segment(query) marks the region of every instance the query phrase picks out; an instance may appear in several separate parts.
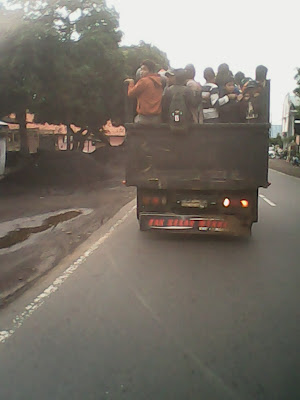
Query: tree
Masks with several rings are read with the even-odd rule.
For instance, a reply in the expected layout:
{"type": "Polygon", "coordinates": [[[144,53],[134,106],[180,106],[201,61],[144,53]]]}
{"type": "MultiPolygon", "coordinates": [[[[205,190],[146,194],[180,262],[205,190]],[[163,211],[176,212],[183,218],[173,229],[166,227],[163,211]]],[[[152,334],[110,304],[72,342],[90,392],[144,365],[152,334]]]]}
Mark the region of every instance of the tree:
{"type": "MultiPolygon", "coordinates": [[[[294,92],[300,99],[300,68],[297,68],[297,74],[295,75],[295,79],[297,83],[297,87],[295,88],[294,92]]],[[[299,120],[300,116],[300,106],[298,107],[297,108],[297,116],[296,116],[299,120]]]]}
{"type": "Polygon", "coordinates": [[[122,112],[122,81],[124,77],[123,56],[119,49],[121,34],[118,30],[118,14],[113,10],[108,8],[103,0],[60,0],[56,2],[39,2],[31,1],[24,3],[24,13],[19,28],[9,34],[9,38],[1,45],[0,80],[1,101],[0,108],[2,116],[16,111],[22,137],[26,137],[26,109],[34,112],[39,122],[63,123],[67,125],[70,133],[70,125],[75,124],[83,128],[82,132],[87,129],[101,135],[100,129],[111,118],[120,117],[122,112]]]}
{"type": "Polygon", "coordinates": [[[140,45],[124,46],[121,48],[125,59],[125,73],[127,77],[134,77],[137,69],[138,69],[142,61],[146,59],[150,59],[156,63],[158,69],[168,69],[169,63],[166,53],[160,50],[156,47],[142,41],[138,44],[140,45]]]}
{"type": "MultiPolygon", "coordinates": [[[[81,128],[77,136],[87,132],[99,136],[102,141],[106,139],[102,128],[109,119],[118,124],[122,123],[124,106],[123,80],[127,74],[133,75],[143,59],[149,58],[155,61],[159,67],[167,68],[168,62],[166,55],[156,47],[142,42],[137,46],[124,47],[120,49],[121,32],[119,30],[119,16],[115,10],[107,7],[105,0],[44,0],[10,0],[10,6],[14,5],[14,11],[5,10],[4,22],[10,17],[14,24],[6,23],[6,40],[0,43],[1,58],[0,63],[0,116],[15,112],[19,121],[22,140],[22,149],[26,149],[26,111],[29,110],[35,114],[36,122],[62,123],[68,127],[68,136],[73,135],[72,123],[81,128]]],[[[0,38],[4,29],[0,19],[0,38]]]]}
{"type": "Polygon", "coordinates": [[[6,40],[1,42],[0,47],[1,56],[0,61],[0,118],[13,112],[16,113],[16,117],[20,126],[21,142],[21,151],[27,154],[28,150],[26,132],[26,113],[28,109],[34,109],[35,99],[43,84],[42,78],[45,62],[45,44],[51,41],[48,34],[40,24],[33,24],[23,20],[19,11],[14,15],[8,13],[11,18],[15,22],[14,29],[9,29],[5,31],[6,35],[6,40]]]}
{"type": "Polygon", "coordinates": [[[269,145],[275,145],[273,146],[277,145],[281,148],[283,148],[283,143],[282,138],[279,133],[276,138],[269,138],[269,145]]]}
{"type": "Polygon", "coordinates": [[[36,117],[42,122],[49,121],[67,125],[69,134],[73,135],[70,125],[74,124],[81,127],[81,133],[88,132],[101,137],[102,140],[107,140],[101,129],[109,119],[120,119],[123,111],[122,98],[122,81],[124,77],[123,56],[118,47],[121,35],[118,29],[118,16],[114,11],[107,8],[104,1],[98,0],[96,1],[76,1],[76,6],[80,5],[85,8],[78,9],[74,6],[69,8],[65,13],[69,18],[64,17],[64,21],[56,27],[60,40],[60,50],[55,58],[54,65],[55,77],[46,83],[41,105],[36,117]],[[71,17],[76,12],[77,16],[75,22],[71,17]]]}

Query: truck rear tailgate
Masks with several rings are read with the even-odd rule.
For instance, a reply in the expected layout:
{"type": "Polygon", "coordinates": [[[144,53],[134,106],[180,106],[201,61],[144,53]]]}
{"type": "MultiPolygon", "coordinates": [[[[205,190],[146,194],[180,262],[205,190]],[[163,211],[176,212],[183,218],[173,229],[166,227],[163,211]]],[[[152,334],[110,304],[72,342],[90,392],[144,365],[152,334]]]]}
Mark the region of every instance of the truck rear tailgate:
{"type": "Polygon", "coordinates": [[[128,150],[128,161],[126,171],[126,177],[127,185],[148,188],[168,189],[175,188],[200,190],[204,189],[211,190],[255,188],[268,186],[268,150],[269,124],[193,124],[188,130],[181,134],[174,134],[166,124],[152,125],[126,124],[127,134],[126,143],[128,150]]]}

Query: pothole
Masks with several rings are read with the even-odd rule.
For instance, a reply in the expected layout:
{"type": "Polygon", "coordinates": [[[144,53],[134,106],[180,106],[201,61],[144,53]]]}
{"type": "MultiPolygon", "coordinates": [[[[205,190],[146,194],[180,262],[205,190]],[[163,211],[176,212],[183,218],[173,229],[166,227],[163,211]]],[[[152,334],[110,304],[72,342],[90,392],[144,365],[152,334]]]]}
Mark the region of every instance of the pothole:
{"type": "Polygon", "coordinates": [[[6,233],[0,237],[0,250],[8,249],[19,244],[23,243],[27,240],[33,235],[38,233],[45,232],[50,229],[54,228],[58,225],[65,222],[72,220],[82,215],[86,215],[92,212],[92,210],[86,209],[80,209],[76,210],[65,210],[58,213],[51,213],[37,216],[30,219],[30,218],[19,219],[1,224],[3,229],[6,233]]]}

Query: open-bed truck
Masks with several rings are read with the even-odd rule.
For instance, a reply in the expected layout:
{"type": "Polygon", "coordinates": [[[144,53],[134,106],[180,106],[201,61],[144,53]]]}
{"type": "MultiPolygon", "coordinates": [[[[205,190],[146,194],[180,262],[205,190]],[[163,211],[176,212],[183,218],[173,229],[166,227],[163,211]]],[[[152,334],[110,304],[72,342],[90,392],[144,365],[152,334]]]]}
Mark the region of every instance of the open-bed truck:
{"type": "MultiPolygon", "coordinates": [[[[126,144],[128,152],[128,161],[126,169],[126,185],[137,187],[137,217],[142,231],[151,230],[205,234],[229,234],[237,236],[250,236],[253,223],[258,221],[258,191],[260,187],[268,188],[268,157],[269,123],[237,123],[193,124],[183,132],[175,133],[167,124],[147,125],[126,123],[126,144]]],[[[268,114],[266,109],[266,120],[268,114]]]]}

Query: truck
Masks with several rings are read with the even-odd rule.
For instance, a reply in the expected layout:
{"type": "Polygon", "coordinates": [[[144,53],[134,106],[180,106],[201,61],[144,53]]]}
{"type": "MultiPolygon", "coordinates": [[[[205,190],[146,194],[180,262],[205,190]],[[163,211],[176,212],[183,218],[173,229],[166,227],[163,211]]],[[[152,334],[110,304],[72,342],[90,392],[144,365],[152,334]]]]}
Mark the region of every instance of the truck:
{"type": "Polygon", "coordinates": [[[184,131],[176,132],[167,124],[143,125],[130,122],[126,124],[126,142],[128,158],[126,169],[126,185],[137,187],[137,217],[141,231],[150,231],[148,230],[205,234],[223,234],[247,237],[251,235],[252,225],[258,221],[258,188],[267,188],[269,184],[268,179],[269,108],[269,80],[268,82],[268,95],[265,102],[265,117],[262,123],[226,123],[192,124],[184,131]]]}

